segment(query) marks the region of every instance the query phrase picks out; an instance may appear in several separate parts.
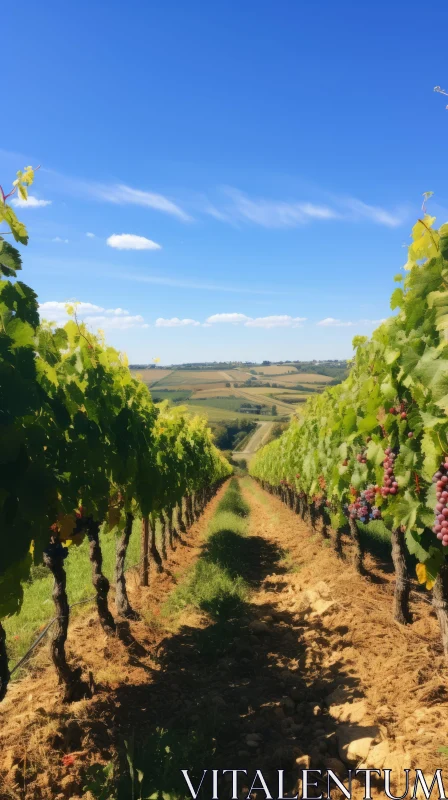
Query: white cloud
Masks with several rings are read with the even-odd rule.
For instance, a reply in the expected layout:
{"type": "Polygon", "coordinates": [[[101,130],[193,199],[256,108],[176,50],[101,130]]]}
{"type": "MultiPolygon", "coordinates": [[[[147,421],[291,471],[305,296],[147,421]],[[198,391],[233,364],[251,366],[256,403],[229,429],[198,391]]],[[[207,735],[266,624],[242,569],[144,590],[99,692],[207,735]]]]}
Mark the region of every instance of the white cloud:
{"type": "Polygon", "coordinates": [[[170,319],[162,318],[158,318],[155,323],[155,327],[181,327],[192,326],[196,327],[201,325],[201,323],[195,320],[187,318],[181,319],[175,317],[170,319]]]}
{"type": "Polygon", "coordinates": [[[58,236],[52,239],[53,242],[58,243],[65,243],[65,244],[69,243],[69,240],[67,239],[63,239],[58,236]]]}
{"type": "Polygon", "coordinates": [[[126,330],[132,328],[138,328],[149,327],[144,324],[144,318],[140,315],[127,315],[125,316],[118,316],[114,317],[102,316],[97,316],[87,317],[84,321],[88,324],[98,328],[111,329],[126,330]]]}
{"type": "Polygon", "coordinates": [[[301,327],[301,323],[307,318],[295,317],[295,318],[288,315],[275,315],[264,317],[253,318],[241,313],[223,313],[213,315],[207,318],[206,324],[224,323],[228,323],[236,325],[240,323],[247,327],[260,327],[264,328],[283,327],[301,327]]]}
{"type": "Polygon", "coordinates": [[[145,237],[132,234],[114,234],[107,238],[107,245],[113,248],[121,250],[160,250],[162,246],[145,237]]]}
{"type": "Polygon", "coordinates": [[[243,314],[239,313],[224,313],[213,315],[207,318],[206,323],[230,323],[237,324],[243,322],[249,321],[251,318],[243,314]]]}
{"type": "Polygon", "coordinates": [[[333,318],[329,317],[322,320],[317,323],[318,326],[327,327],[348,327],[353,325],[354,323],[350,321],[343,321],[333,318]]]}
{"type": "MultiPolygon", "coordinates": [[[[62,313],[66,314],[66,305],[71,303],[69,301],[65,302],[53,301],[48,301],[39,305],[39,310],[40,314],[55,313],[62,313]]],[[[87,302],[78,302],[76,306],[78,316],[82,316],[105,311],[103,307],[87,302]]]]}
{"type": "MultiPolygon", "coordinates": [[[[140,315],[131,315],[127,310],[119,308],[111,309],[107,309],[89,302],[80,302],[76,304],[76,314],[78,319],[95,328],[113,329],[124,330],[131,328],[143,328],[150,327],[144,322],[144,318],[140,315]]],[[[55,323],[58,325],[64,325],[70,318],[66,310],[67,302],[53,301],[48,301],[39,305],[39,311],[41,318],[55,323]]]]}
{"type": "Polygon", "coordinates": [[[20,197],[16,197],[12,198],[11,203],[15,206],[21,208],[31,208],[44,207],[49,205],[53,202],[50,200],[39,199],[32,195],[28,195],[27,201],[20,197]]]}
{"type": "Polygon", "coordinates": [[[290,327],[294,328],[301,327],[306,318],[296,317],[295,318],[288,315],[281,315],[275,316],[260,317],[248,320],[244,323],[246,327],[260,327],[264,328],[283,327],[290,327]]]}
{"type": "Polygon", "coordinates": [[[95,234],[91,232],[87,232],[86,235],[86,237],[91,238],[95,238],[95,234]]]}
{"type": "Polygon", "coordinates": [[[87,184],[88,190],[90,194],[98,198],[115,204],[124,205],[132,204],[154,209],[174,216],[184,221],[190,221],[191,217],[177,205],[166,197],[162,195],[133,188],[123,184],[108,185],[92,184],[87,184]]]}

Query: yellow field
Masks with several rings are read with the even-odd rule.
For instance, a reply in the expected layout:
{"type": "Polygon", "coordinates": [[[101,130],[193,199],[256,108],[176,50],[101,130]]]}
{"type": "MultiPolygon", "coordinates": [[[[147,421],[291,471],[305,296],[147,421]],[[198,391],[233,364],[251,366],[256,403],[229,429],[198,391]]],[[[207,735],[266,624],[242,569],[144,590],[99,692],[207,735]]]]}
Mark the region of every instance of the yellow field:
{"type": "Polygon", "coordinates": [[[287,374],[275,377],[271,376],[273,381],[277,383],[309,384],[322,385],[328,383],[333,379],[331,377],[310,373],[303,373],[303,374],[295,372],[294,374],[287,374]]]}
{"type": "Polygon", "coordinates": [[[134,370],[130,370],[134,376],[140,376],[141,380],[149,386],[159,382],[159,381],[164,379],[171,374],[172,370],[166,369],[150,369],[134,370]]]}
{"type": "Polygon", "coordinates": [[[212,384],[230,382],[232,377],[224,371],[214,370],[205,371],[199,370],[174,370],[169,372],[165,378],[158,383],[159,388],[172,388],[177,387],[181,388],[192,387],[204,386],[212,384]]]}
{"type": "Polygon", "coordinates": [[[235,396],[235,389],[233,388],[226,387],[225,384],[219,385],[213,385],[213,387],[204,384],[203,386],[197,386],[193,387],[194,391],[190,399],[201,399],[217,397],[222,397],[235,396]]]}
{"type": "Polygon", "coordinates": [[[288,365],[270,365],[272,366],[258,367],[253,368],[257,373],[268,376],[277,375],[282,375],[290,373],[298,374],[296,369],[288,365]]]}

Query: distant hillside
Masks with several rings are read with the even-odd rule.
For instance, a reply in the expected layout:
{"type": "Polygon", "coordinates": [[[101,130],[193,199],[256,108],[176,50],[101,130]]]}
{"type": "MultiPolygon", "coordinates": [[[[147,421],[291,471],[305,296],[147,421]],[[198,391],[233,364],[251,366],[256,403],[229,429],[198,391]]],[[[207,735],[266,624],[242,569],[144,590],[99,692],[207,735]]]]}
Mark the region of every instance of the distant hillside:
{"type": "Polygon", "coordinates": [[[133,364],[129,367],[134,370],[153,370],[155,374],[154,380],[156,380],[156,374],[162,370],[176,370],[202,372],[221,370],[250,369],[257,369],[268,368],[271,372],[275,372],[274,368],[278,367],[280,372],[286,373],[294,369],[300,373],[311,373],[326,376],[339,383],[346,377],[348,370],[348,362],[344,360],[330,360],[314,361],[283,361],[241,362],[237,361],[219,362],[197,362],[160,366],[152,364],[133,364]]]}

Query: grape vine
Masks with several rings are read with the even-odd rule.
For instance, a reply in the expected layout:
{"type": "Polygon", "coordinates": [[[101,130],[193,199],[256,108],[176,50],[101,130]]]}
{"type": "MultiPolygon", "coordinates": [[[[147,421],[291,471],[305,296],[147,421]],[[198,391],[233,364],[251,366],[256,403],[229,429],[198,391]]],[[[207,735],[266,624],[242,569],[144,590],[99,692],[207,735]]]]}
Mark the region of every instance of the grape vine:
{"type": "Polygon", "coordinates": [[[378,326],[370,340],[357,335],[353,342],[355,353],[348,378],[341,384],[330,388],[308,402],[302,419],[296,419],[282,436],[259,451],[251,465],[251,474],[274,492],[284,492],[284,481],[293,493],[305,495],[309,505],[321,487],[320,476],[324,477],[329,523],[336,532],[343,528],[348,515],[359,567],[362,563],[357,524],[379,525],[391,535],[394,564],[398,571],[396,615],[401,622],[410,620],[405,601],[409,583],[402,551],[404,547],[418,560],[417,577],[429,589],[434,588],[434,604],[441,626],[445,651],[448,656],[448,598],[444,588],[447,584],[448,508],[447,504],[448,424],[448,224],[434,228],[435,219],[426,213],[413,228],[405,269],[394,277],[398,285],[391,296],[391,309],[398,312],[378,326]]]}
{"type": "MultiPolygon", "coordinates": [[[[144,530],[158,519],[168,526],[170,545],[174,546],[174,510],[186,531],[183,515],[191,505],[199,515],[221,481],[229,475],[232,469],[214,445],[205,421],[168,406],[156,407],[146,386],[131,375],[125,356],[108,346],[101,335],[93,333],[77,319],[76,305],[68,308],[71,319],[63,328],[39,320],[37,295],[16,277],[23,264],[18,250],[3,238],[9,233],[17,243],[28,244],[28,233],[7,201],[17,191],[26,202],[28,189],[34,179],[34,170],[30,166],[18,175],[8,195],[0,188],[0,221],[9,227],[0,236],[0,369],[0,620],[20,609],[24,584],[32,565],[43,561],[54,575],[54,599],[57,616],[51,654],[68,700],[88,693],[79,668],[74,669],[66,662],[65,651],[69,609],[65,586],[65,560],[69,549],[87,537],[98,612],[105,632],[113,633],[116,625],[108,604],[109,582],[103,574],[100,531],[118,531],[115,574],[117,614],[129,617],[134,613],[127,598],[124,562],[135,516],[142,517],[144,530]]],[[[0,621],[0,701],[5,694],[9,676],[4,630],[0,621]]],[[[146,535],[142,536],[142,583],[147,583],[149,556],[155,552],[146,535]]]]}

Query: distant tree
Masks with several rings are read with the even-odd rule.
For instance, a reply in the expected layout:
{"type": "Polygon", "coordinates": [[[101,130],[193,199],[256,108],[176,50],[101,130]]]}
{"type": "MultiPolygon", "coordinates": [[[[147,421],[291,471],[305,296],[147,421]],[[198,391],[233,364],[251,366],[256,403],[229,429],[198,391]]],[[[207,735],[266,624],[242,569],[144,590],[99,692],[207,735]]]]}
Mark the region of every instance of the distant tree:
{"type": "Polygon", "coordinates": [[[262,366],[270,366],[272,362],[265,360],[263,361],[262,362],[262,366]]]}
{"type": "Polygon", "coordinates": [[[231,383],[230,382],[226,382],[225,385],[228,389],[229,388],[231,387],[231,383]]]}
{"type": "Polygon", "coordinates": [[[271,415],[276,416],[277,414],[277,409],[276,405],[273,405],[271,411],[271,415]]]}

